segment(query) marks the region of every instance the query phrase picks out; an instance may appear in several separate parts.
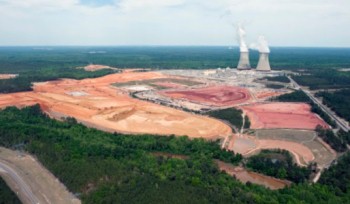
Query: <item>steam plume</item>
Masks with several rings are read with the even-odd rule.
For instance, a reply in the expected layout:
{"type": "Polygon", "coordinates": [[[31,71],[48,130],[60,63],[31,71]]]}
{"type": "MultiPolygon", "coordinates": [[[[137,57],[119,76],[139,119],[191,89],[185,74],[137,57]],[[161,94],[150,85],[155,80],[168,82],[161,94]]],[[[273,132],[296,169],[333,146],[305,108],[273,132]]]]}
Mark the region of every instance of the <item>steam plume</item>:
{"type": "Polygon", "coordinates": [[[245,41],[245,37],[246,33],[244,29],[241,24],[239,24],[237,30],[238,38],[240,46],[240,52],[248,52],[248,47],[245,41]]]}
{"type": "Polygon", "coordinates": [[[250,47],[252,49],[258,50],[261,53],[270,53],[270,49],[267,41],[265,37],[263,36],[259,36],[257,45],[256,43],[251,44],[250,47]]]}

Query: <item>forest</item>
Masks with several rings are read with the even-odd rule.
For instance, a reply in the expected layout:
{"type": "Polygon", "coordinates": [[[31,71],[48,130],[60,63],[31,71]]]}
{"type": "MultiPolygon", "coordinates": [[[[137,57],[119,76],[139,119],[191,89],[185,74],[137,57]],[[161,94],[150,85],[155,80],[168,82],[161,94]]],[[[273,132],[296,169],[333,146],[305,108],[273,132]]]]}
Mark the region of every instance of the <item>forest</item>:
{"type": "Polygon", "coordinates": [[[299,84],[303,86],[307,86],[312,90],[316,90],[320,89],[325,90],[330,89],[349,88],[350,86],[350,72],[343,72],[339,71],[336,69],[331,69],[311,70],[311,69],[307,71],[308,72],[300,75],[293,76],[293,79],[299,84]]]}
{"type": "Polygon", "coordinates": [[[273,89],[281,89],[286,87],[284,85],[274,84],[266,84],[266,86],[265,84],[266,88],[273,89]]]}
{"type": "Polygon", "coordinates": [[[285,76],[276,76],[274,77],[268,77],[262,78],[267,80],[269,81],[276,82],[286,83],[290,83],[290,80],[285,76]]]}
{"type": "Polygon", "coordinates": [[[250,169],[267,175],[282,179],[286,179],[297,183],[307,182],[312,172],[312,163],[307,167],[299,167],[293,160],[293,158],[289,152],[285,150],[281,150],[277,149],[278,150],[262,150],[259,154],[251,156],[247,160],[246,166],[250,169]]]}
{"type": "MultiPolygon", "coordinates": [[[[228,108],[226,109],[216,110],[208,112],[207,114],[212,117],[229,122],[231,125],[238,129],[240,129],[243,125],[243,119],[242,114],[243,114],[242,110],[237,109],[233,108],[228,108]]],[[[248,129],[250,127],[250,123],[249,118],[245,116],[244,120],[245,120],[244,128],[248,129]]],[[[234,128],[233,131],[236,131],[234,128]]]]}
{"type": "Polygon", "coordinates": [[[350,154],[348,153],[343,156],[340,160],[338,160],[336,165],[331,166],[328,170],[324,172],[322,177],[321,177],[319,182],[322,184],[327,185],[332,185],[337,187],[336,190],[336,194],[340,193],[338,194],[346,193],[350,194],[349,190],[350,176],[349,165],[350,167],[350,154]]]}
{"type": "MultiPolygon", "coordinates": [[[[238,47],[231,49],[225,46],[139,46],[97,47],[99,46],[91,47],[86,46],[76,47],[67,47],[58,46],[54,47],[0,47],[0,68],[1,72],[14,72],[37,69],[58,68],[70,68],[80,66],[84,66],[91,63],[98,64],[103,64],[119,68],[160,68],[165,69],[190,68],[194,69],[235,67],[238,63],[239,57],[239,51],[238,47]]],[[[287,69],[291,70],[302,69],[321,69],[350,67],[349,56],[350,58],[350,49],[346,48],[300,48],[278,47],[271,47],[270,62],[273,69],[287,69]]],[[[250,56],[252,67],[256,67],[259,55],[258,51],[251,51],[250,56]]]]}
{"type": "Polygon", "coordinates": [[[344,89],[339,91],[331,92],[318,92],[315,96],[321,97],[324,104],[331,108],[332,110],[336,112],[336,114],[350,122],[350,110],[349,106],[350,102],[350,89],[344,89]]]}
{"type": "Polygon", "coordinates": [[[21,204],[21,203],[17,196],[7,185],[4,180],[0,177],[0,204],[21,204]]]}
{"type": "Polygon", "coordinates": [[[27,91],[32,91],[32,82],[41,82],[55,80],[62,78],[80,79],[89,78],[94,78],[102,76],[116,72],[111,70],[106,69],[93,72],[88,72],[81,69],[65,68],[67,69],[48,69],[37,71],[38,70],[33,70],[27,73],[20,74],[17,78],[10,79],[4,80],[0,80],[0,93],[7,93],[27,91]]]}
{"type": "MultiPolygon", "coordinates": [[[[65,184],[69,190],[82,199],[82,203],[146,203],[270,203],[329,203],[350,203],[349,184],[350,174],[330,179],[331,175],[338,175],[349,168],[350,162],[341,162],[343,158],[332,168],[330,173],[326,173],[322,184],[295,184],[288,188],[276,191],[269,190],[261,186],[250,184],[245,185],[219,170],[213,159],[217,159],[237,165],[242,159],[240,155],[222,150],[216,142],[211,142],[200,139],[191,140],[186,137],[167,137],[147,135],[138,136],[107,133],[86,127],[77,123],[75,119],[69,118],[62,122],[51,119],[41,112],[38,105],[20,110],[11,106],[0,112],[0,145],[21,151],[26,151],[36,156],[40,162],[65,184]],[[153,155],[153,152],[163,152],[186,155],[190,158],[184,160],[153,155]],[[340,183],[338,179],[345,181],[340,183]]],[[[349,154],[343,157],[348,160],[349,154]]]]}
{"type": "Polygon", "coordinates": [[[335,150],[338,152],[344,152],[348,149],[347,146],[347,141],[342,140],[340,136],[339,138],[332,130],[322,128],[321,126],[317,126],[316,128],[316,132],[320,138],[321,138],[327,143],[335,150]]]}
{"type": "MultiPolygon", "coordinates": [[[[120,68],[141,68],[164,69],[203,69],[223,67],[234,67],[238,64],[239,54],[239,49],[228,49],[228,47],[208,46],[163,46],[153,47],[149,46],[139,47],[119,46],[121,47],[58,47],[0,47],[0,74],[19,74],[18,79],[0,80],[0,93],[7,93],[31,90],[31,83],[57,79],[60,78],[70,78],[77,79],[97,77],[112,73],[111,69],[92,73],[74,69],[77,67],[85,66],[89,64],[102,64],[120,68]]],[[[307,71],[306,75],[296,76],[295,79],[298,83],[309,86],[312,88],[329,87],[349,87],[349,74],[340,73],[334,69],[329,70],[328,67],[337,68],[350,67],[350,49],[338,48],[277,48],[271,48],[270,58],[272,69],[297,70],[304,69],[307,71]]],[[[252,50],[251,55],[251,63],[254,68],[258,60],[258,52],[252,50]]],[[[283,77],[272,79],[273,80],[278,80],[287,81],[283,77]]]]}
{"type": "Polygon", "coordinates": [[[291,93],[285,94],[272,98],[273,101],[288,102],[300,102],[309,103],[312,101],[309,98],[303,91],[299,90],[291,93]]]}

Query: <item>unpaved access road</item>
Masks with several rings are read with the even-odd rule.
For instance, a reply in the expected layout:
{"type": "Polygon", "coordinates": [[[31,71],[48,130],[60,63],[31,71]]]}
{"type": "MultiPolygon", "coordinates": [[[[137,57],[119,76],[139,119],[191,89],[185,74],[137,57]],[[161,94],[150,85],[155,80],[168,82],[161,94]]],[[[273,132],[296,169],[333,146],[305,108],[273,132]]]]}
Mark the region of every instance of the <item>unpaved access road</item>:
{"type": "Polygon", "coordinates": [[[0,175],[17,195],[23,204],[32,204],[36,203],[45,204],[80,204],[81,202],[68,191],[65,186],[61,183],[33,157],[27,154],[23,154],[4,148],[0,147],[0,175]]]}

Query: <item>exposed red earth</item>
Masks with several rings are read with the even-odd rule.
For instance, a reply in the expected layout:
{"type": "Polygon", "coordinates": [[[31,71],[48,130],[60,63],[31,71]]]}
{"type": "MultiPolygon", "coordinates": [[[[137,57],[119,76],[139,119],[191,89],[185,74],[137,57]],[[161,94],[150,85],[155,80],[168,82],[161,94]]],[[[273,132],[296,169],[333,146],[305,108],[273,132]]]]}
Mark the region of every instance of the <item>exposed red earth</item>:
{"type": "Polygon", "coordinates": [[[197,103],[216,106],[230,106],[235,105],[249,101],[251,98],[249,91],[246,88],[227,86],[213,86],[209,87],[186,90],[181,90],[167,91],[159,92],[168,97],[179,99],[184,99],[192,102],[197,103]]]}
{"type": "Polygon", "coordinates": [[[256,98],[259,99],[266,99],[271,97],[275,97],[283,94],[285,93],[283,93],[272,91],[261,91],[256,93],[255,94],[256,98]]]}
{"type": "Polygon", "coordinates": [[[261,174],[255,172],[249,171],[241,167],[234,166],[230,164],[219,161],[217,161],[217,163],[221,171],[225,171],[226,173],[235,177],[239,180],[244,183],[250,182],[255,184],[262,185],[273,190],[281,189],[291,185],[293,183],[287,180],[283,180],[271,177],[261,174]]]}
{"type": "Polygon", "coordinates": [[[14,106],[23,107],[39,103],[43,110],[52,117],[58,118],[70,116],[75,118],[80,122],[88,126],[111,132],[119,132],[124,133],[137,134],[178,135],[186,135],[190,137],[196,138],[200,137],[208,139],[216,139],[225,137],[231,134],[231,128],[225,124],[212,118],[192,114],[171,108],[132,98],[124,91],[110,84],[133,81],[166,78],[163,74],[155,72],[132,72],[128,73],[113,74],[94,79],[75,80],[67,79],[40,83],[36,83],[33,88],[34,92],[29,92],[0,95],[0,109],[9,106],[14,106]]]}
{"type": "Polygon", "coordinates": [[[311,106],[305,103],[285,103],[273,102],[275,103],[258,104],[243,106],[241,107],[248,116],[251,122],[251,129],[272,129],[276,128],[305,129],[315,129],[318,124],[328,129],[328,124],[323,121],[320,117],[315,114],[311,112],[311,106]]]}

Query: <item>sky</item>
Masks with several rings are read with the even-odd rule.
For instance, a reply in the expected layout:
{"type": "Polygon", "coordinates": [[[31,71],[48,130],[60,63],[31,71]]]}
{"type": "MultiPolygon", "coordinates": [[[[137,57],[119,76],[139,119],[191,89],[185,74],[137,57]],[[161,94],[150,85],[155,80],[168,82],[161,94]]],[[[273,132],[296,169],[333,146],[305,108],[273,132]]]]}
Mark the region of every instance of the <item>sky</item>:
{"type": "Polygon", "coordinates": [[[271,46],[316,47],[350,47],[350,0],[196,0],[0,0],[0,46],[57,45],[105,45],[109,46],[128,45],[215,45],[234,46],[238,45],[236,30],[237,25],[241,24],[246,29],[247,44],[256,42],[259,36],[264,35],[271,46]]]}

